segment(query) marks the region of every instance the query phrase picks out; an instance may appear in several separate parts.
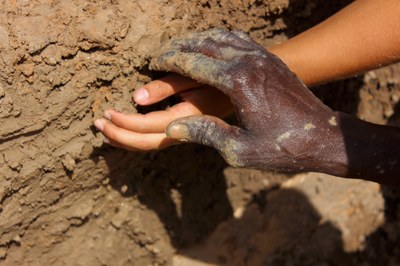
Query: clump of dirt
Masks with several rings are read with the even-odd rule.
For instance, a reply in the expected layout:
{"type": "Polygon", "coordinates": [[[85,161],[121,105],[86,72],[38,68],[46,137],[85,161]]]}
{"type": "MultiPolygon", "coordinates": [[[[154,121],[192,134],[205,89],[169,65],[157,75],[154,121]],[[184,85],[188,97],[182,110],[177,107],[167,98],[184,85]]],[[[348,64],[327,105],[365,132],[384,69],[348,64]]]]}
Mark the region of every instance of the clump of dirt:
{"type": "MultiPolygon", "coordinates": [[[[207,263],[249,265],[315,262],[397,264],[400,252],[395,244],[400,238],[398,196],[393,191],[386,191],[383,196],[377,184],[360,181],[338,179],[318,174],[298,175],[293,177],[261,171],[229,168],[214,150],[194,145],[175,147],[161,152],[133,153],[102,145],[102,138],[91,125],[108,106],[126,112],[137,112],[130,99],[133,91],[152,79],[153,74],[147,70],[149,61],[162,42],[187,32],[215,27],[245,30],[265,46],[281,41],[314,24],[340,8],[345,2],[289,0],[255,1],[200,0],[192,1],[164,0],[40,1],[4,0],[0,13],[0,265],[189,265],[207,263]]],[[[400,69],[398,65],[369,73],[357,79],[329,85],[340,89],[318,94],[336,108],[345,108],[365,119],[380,123],[399,123],[400,69]]]]}

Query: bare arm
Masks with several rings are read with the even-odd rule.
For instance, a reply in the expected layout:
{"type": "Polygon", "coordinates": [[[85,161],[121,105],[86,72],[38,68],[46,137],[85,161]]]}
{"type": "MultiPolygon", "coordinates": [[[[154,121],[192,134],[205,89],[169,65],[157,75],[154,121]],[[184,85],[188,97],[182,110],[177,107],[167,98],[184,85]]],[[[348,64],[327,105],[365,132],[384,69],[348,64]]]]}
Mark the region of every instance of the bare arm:
{"type": "Polygon", "coordinates": [[[400,61],[400,2],[396,0],[358,0],[348,6],[323,22],[283,43],[267,49],[279,57],[308,85],[318,84],[348,76],[395,62],[400,61]]]}

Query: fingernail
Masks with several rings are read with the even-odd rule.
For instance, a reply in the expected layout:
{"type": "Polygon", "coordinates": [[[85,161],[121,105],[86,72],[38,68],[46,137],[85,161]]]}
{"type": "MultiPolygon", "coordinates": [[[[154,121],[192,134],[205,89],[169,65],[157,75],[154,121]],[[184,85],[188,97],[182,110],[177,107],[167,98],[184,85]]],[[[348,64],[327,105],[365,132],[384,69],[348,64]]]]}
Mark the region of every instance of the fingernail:
{"type": "Polygon", "coordinates": [[[96,128],[100,131],[103,131],[104,127],[103,122],[99,119],[95,121],[94,124],[96,128]]]}
{"type": "Polygon", "coordinates": [[[104,138],[103,142],[107,144],[110,144],[110,140],[108,138],[104,138]]]}
{"type": "Polygon", "coordinates": [[[189,137],[189,131],[186,125],[177,123],[178,124],[173,124],[169,125],[166,131],[167,136],[170,138],[177,139],[180,141],[188,141],[189,137]]]}
{"type": "Polygon", "coordinates": [[[111,121],[111,116],[109,112],[108,111],[104,111],[104,114],[103,115],[106,119],[111,121]]]}
{"type": "Polygon", "coordinates": [[[136,102],[145,102],[149,97],[149,92],[145,89],[143,88],[139,88],[139,89],[135,91],[134,96],[134,98],[136,102]]]}

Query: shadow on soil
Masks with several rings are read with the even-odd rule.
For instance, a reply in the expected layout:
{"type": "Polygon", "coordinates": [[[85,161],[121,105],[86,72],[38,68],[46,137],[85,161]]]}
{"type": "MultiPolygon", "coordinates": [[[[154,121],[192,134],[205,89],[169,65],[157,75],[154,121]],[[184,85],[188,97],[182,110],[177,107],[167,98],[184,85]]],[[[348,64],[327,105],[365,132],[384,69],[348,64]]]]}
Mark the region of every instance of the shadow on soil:
{"type": "Polygon", "coordinates": [[[226,165],[222,158],[213,150],[195,145],[186,145],[174,147],[157,153],[146,154],[127,152],[108,147],[104,154],[110,168],[111,186],[120,192],[122,185],[128,185],[128,191],[122,195],[128,197],[136,196],[147,208],[155,211],[169,233],[172,245],[179,251],[180,255],[199,261],[221,265],[232,265],[231,257],[241,258],[237,265],[390,265],[398,265],[400,250],[397,243],[400,239],[400,204],[398,192],[384,188],[386,223],[367,238],[365,247],[361,252],[349,253],[343,251],[342,234],[334,225],[328,222],[321,223],[321,216],[310,203],[306,196],[297,190],[272,188],[253,195],[253,199],[239,218],[234,218],[232,209],[226,193],[227,187],[223,171],[226,165]]]}
{"type": "Polygon", "coordinates": [[[222,222],[232,215],[232,209],[227,197],[225,180],[223,171],[226,164],[216,151],[204,147],[192,145],[174,146],[161,152],[148,154],[127,152],[111,148],[104,152],[105,159],[110,169],[110,185],[120,192],[123,185],[128,186],[128,190],[122,195],[126,197],[134,196],[148,208],[155,211],[169,233],[172,244],[176,247],[190,246],[202,240],[222,222]]]}

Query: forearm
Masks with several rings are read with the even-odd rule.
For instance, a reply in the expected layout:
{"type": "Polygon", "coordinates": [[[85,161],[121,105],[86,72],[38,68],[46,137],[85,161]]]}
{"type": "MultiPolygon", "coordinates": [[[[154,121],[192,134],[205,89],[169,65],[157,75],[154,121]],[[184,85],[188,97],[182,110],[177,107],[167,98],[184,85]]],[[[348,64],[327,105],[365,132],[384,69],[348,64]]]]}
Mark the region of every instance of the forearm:
{"type": "Polygon", "coordinates": [[[335,113],[336,121],[336,131],[333,137],[321,141],[321,145],[326,147],[325,151],[315,156],[323,161],[319,162],[323,169],[315,169],[326,173],[344,177],[355,178],[360,178],[380,183],[399,187],[400,179],[400,128],[394,127],[377,125],[360,120],[346,114],[340,113],[335,113]]]}
{"type": "Polygon", "coordinates": [[[354,2],[339,12],[318,25],[281,44],[268,48],[268,50],[279,57],[308,85],[314,85],[352,75],[400,60],[400,0],[360,0],[354,2]]]}

